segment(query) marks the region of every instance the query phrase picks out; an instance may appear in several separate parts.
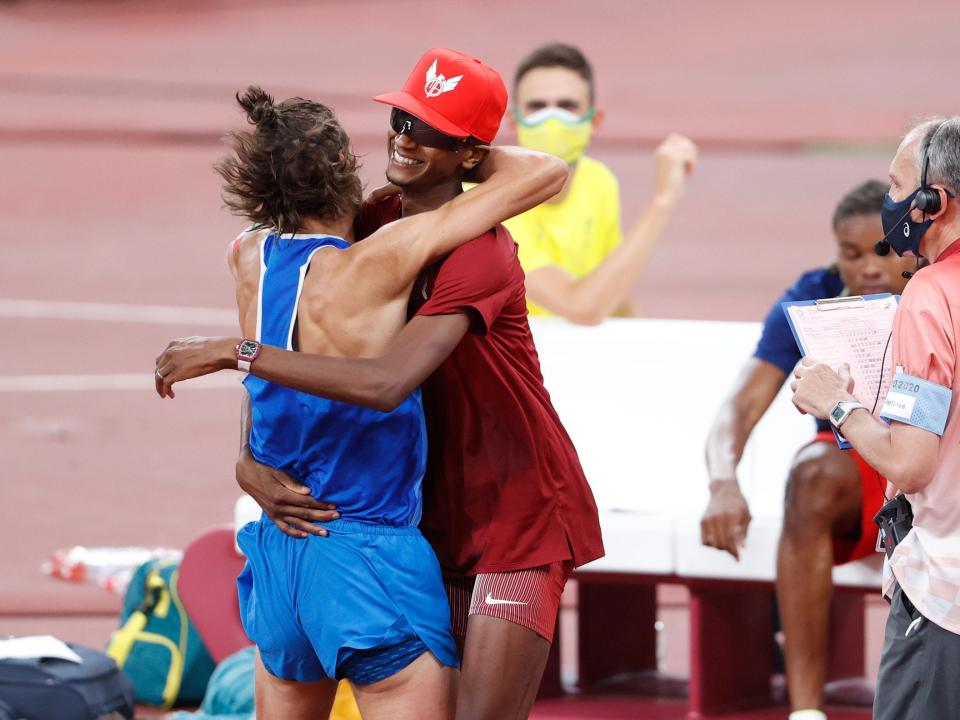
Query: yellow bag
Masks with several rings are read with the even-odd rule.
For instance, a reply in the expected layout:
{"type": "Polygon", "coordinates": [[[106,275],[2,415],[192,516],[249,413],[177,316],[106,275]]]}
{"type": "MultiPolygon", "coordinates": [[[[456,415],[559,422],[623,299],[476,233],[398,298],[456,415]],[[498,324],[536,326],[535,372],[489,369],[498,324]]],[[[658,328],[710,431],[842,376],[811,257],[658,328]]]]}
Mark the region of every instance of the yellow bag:
{"type": "Polygon", "coordinates": [[[347,681],[340,681],[335,701],[330,716],[330,720],[362,720],[359,710],[356,704],[350,685],[347,681]]]}

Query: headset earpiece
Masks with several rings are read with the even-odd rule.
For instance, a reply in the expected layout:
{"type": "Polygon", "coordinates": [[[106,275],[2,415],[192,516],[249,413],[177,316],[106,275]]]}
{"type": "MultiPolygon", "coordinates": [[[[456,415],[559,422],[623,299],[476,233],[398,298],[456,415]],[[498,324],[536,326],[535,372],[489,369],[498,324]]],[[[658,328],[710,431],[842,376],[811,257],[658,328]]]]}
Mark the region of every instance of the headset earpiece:
{"type": "Polygon", "coordinates": [[[914,204],[916,208],[926,215],[933,215],[940,211],[942,206],[940,194],[937,190],[929,186],[927,182],[931,144],[947,121],[943,121],[930,136],[924,147],[920,187],[916,194],[914,204]]]}
{"type": "Polygon", "coordinates": [[[937,190],[931,187],[924,186],[919,189],[915,197],[915,207],[926,215],[933,215],[940,211],[942,205],[940,194],[937,190]]]}

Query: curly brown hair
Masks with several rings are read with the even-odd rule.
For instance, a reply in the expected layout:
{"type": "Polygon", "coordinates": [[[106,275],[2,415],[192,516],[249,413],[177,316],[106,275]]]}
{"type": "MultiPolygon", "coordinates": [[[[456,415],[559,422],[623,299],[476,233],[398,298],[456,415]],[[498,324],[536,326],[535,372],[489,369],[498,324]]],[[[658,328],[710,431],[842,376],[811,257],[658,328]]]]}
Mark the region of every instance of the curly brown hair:
{"type": "Polygon", "coordinates": [[[296,97],[275,104],[273,97],[257,86],[251,86],[236,98],[254,129],[250,131],[232,131],[226,139],[236,155],[223,157],[214,164],[214,169],[225,181],[222,193],[223,201],[231,211],[256,223],[273,227],[283,232],[297,232],[304,218],[311,217],[330,220],[356,215],[362,199],[358,157],[352,152],[349,138],[330,109],[324,105],[296,97]]]}

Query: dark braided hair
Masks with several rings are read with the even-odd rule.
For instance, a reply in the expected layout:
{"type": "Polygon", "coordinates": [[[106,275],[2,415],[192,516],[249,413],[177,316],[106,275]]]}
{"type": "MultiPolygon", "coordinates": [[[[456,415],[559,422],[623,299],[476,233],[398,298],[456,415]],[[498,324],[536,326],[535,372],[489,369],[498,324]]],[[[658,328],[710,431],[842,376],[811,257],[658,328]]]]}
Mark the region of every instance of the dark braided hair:
{"type": "Polygon", "coordinates": [[[884,198],[889,188],[889,183],[885,183],[878,180],[868,180],[858,185],[846,193],[838,203],[833,214],[832,227],[836,231],[840,223],[852,216],[879,214],[882,210],[884,198]]]}
{"type": "Polygon", "coordinates": [[[235,97],[254,127],[253,131],[232,131],[226,140],[236,154],[219,159],[213,167],[224,180],[222,196],[228,209],[258,224],[273,227],[283,232],[296,232],[305,218],[314,217],[329,220],[353,216],[358,212],[362,197],[358,158],[352,151],[349,138],[330,109],[324,105],[300,98],[291,98],[278,103],[258,86],[251,86],[235,97]]]}

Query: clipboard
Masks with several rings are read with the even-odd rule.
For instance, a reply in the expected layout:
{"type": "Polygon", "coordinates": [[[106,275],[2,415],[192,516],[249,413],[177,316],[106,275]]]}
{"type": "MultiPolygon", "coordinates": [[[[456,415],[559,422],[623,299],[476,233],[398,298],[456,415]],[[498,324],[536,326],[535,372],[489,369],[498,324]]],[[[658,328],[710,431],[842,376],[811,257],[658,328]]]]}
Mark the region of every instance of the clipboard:
{"type": "MultiPolygon", "coordinates": [[[[803,356],[811,356],[835,368],[844,362],[849,363],[855,384],[853,394],[871,413],[878,414],[892,378],[892,325],[900,295],[878,294],[781,303],[793,336],[803,356]]],[[[839,447],[847,450],[852,446],[833,428],[839,447]]]]}

